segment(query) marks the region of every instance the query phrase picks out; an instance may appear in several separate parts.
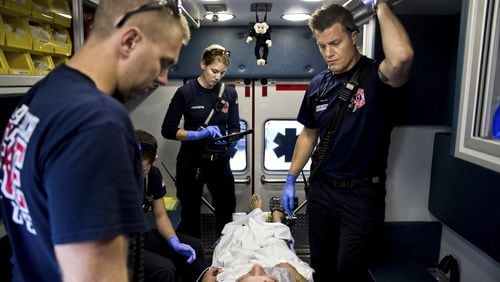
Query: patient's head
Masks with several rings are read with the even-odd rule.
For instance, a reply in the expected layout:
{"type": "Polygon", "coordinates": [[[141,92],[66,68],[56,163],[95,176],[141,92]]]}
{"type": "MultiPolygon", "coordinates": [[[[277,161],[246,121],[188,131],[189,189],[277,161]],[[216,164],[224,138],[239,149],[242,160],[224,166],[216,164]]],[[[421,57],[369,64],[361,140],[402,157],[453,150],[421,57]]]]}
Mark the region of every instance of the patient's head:
{"type": "Polygon", "coordinates": [[[275,277],[267,273],[266,272],[262,266],[258,264],[255,264],[249,272],[236,280],[238,282],[278,282],[279,280],[275,277]]]}

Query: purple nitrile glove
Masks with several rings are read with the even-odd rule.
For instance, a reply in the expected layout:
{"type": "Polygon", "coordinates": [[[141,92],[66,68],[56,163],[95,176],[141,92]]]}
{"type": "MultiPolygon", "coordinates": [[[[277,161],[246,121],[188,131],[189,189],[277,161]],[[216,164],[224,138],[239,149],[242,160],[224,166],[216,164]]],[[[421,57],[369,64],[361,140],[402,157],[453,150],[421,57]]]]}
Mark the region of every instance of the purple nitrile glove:
{"type": "Polygon", "coordinates": [[[176,252],[184,256],[188,257],[187,263],[191,264],[196,258],[196,253],[192,247],[190,245],[186,244],[180,242],[178,237],[177,236],[173,236],[173,237],[168,238],[168,242],[170,245],[174,250],[176,252]]]}
{"type": "Polygon", "coordinates": [[[298,176],[296,175],[288,174],[286,179],[286,183],[284,187],[284,190],[282,194],[283,205],[286,213],[289,215],[293,214],[294,203],[295,193],[295,183],[298,176]]]}
{"type": "Polygon", "coordinates": [[[492,126],[492,137],[496,139],[500,139],[500,105],[499,105],[493,117],[492,126]]]}
{"type": "Polygon", "coordinates": [[[372,9],[373,11],[375,7],[375,6],[377,3],[377,1],[375,0],[361,0],[362,3],[366,6],[372,9]]]}
{"type": "Polygon", "coordinates": [[[211,125],[201,130],[197,131],[188,131],[187,134],[187,140],[191,141],[196,140],[204,139],[209,137],[214,138],[222,137],[219,127],[211,125]]]}

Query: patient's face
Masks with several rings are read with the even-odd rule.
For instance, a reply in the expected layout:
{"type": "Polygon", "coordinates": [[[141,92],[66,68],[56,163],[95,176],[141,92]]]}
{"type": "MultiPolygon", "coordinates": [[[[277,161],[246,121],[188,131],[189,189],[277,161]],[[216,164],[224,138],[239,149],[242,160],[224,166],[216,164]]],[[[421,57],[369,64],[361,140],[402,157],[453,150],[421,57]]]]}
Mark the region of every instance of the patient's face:
{"type": "Polygon", "coordinates": [[[266,273],[262,266],[255,264],[249,272],[236,280],[238,282],[279,282],[277,278],[273,276],[266,273]]]}

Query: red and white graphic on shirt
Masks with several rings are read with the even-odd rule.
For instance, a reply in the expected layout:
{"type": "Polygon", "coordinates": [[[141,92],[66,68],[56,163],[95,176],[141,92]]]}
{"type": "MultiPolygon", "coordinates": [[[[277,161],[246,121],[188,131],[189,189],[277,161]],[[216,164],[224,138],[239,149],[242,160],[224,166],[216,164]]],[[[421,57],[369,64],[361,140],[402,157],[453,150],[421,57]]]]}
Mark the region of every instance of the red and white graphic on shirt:
{"type": "Polygon", "coordinates": [[[39,121],[37,117],[28,112],[29,108],[25,105],[21,105],[12,115],[6,128],[2,142],[0,154],[2,162],[2,168],[3,176],[0,180],[0,184],[3,197],[10,199],[12,207],[12,221],[21,225],[25,225],[26,229],[33,234],[37,234],[33,226],[28,206],[23,192],[21,189],[21,171],[23,167],[25,157],[28,143],[31,136],[39,121]]]}
{"type": "Polygon", "coordinates": [[[364,89],[360,88],[359,87],[356,93],[352,99],[352,102],[356,108],[357,109],[358,109],[365,105],[365,102],[364,89]]]}
{"type": "Polygon", "coordinates": [[[225,101],[227,102],[223,105],[223,107],[221,111],[224,113],[228,113],[229,107],[229,102],[225,101]]]}

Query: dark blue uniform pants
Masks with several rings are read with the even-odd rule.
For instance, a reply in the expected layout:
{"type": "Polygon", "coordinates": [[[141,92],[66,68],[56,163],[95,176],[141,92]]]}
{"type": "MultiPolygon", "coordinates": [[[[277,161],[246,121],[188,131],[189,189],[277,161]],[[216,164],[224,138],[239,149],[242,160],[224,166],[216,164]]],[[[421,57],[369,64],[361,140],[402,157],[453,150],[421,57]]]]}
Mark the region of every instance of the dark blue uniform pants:
{"type": "Polygon", "coordinates": [[[177,196],[182,205],[181,214],[181,221],[177,231],[193,236],[197,238],[201,238],[201,229],[200,231],[201,219],[200,211],[201,205],[201,198],[205,183],[212,197],[212,203],[215,209],[216,225],[217,232],[220,233],[226,223],[232,221],[232,213],[234,212],[236,204],[235,193],[234,177],[230,168],[229,157],[222,159],[212,161],[195,156],[188,161],[183,160],[183,154],[179,154],[177,161],[177,196]]]}
{"type": "Polygon", "coordinates": [[[363,282],[368,280],[368,265],[374,254],[374,249],[381,233],[384,221],[385,203],[385,183],[380,183],[362,187],[333,189],[319,176],[311,184],[308,194],[308,203],[307,210],[309,226],[309,237],[311,261],[311,266],[315,270],[314,277],[315,282],[325,281],[330,282],[344,281],[363,282]]]}
{"type": "Polygon", "coordinates": [[[206,259],[201,241],[188,235],[176,233],[182,243],[188,244],[196,251],[196,260],[189,265],[187,262],[188,257],[179,254],[174,251],[166,240],[160,235],[156,229],[146,232],[144,239],[144,259],[145,281],[179,281],[188,282],[195,281],[197,278],[206,267],[206,259]]]}

